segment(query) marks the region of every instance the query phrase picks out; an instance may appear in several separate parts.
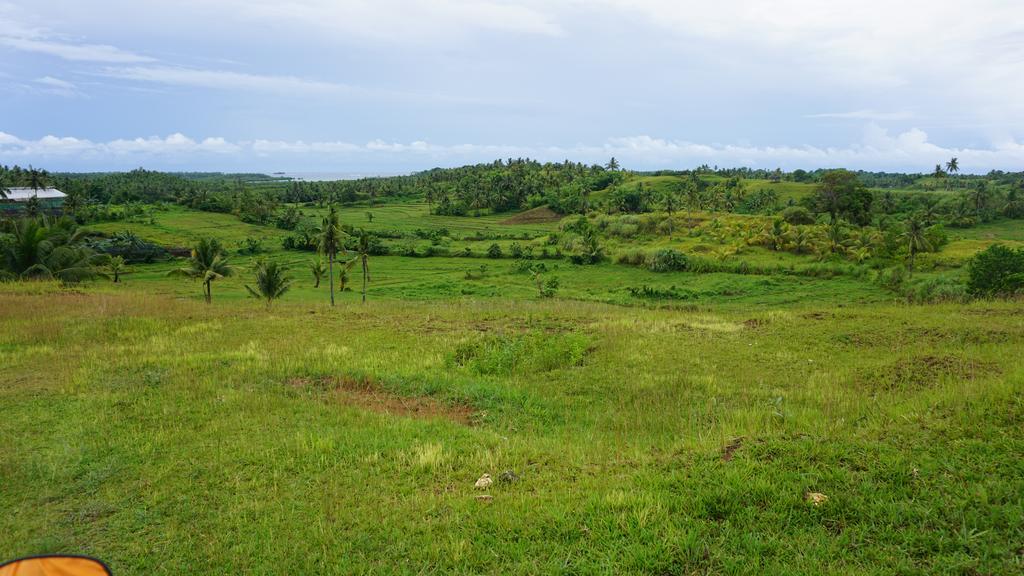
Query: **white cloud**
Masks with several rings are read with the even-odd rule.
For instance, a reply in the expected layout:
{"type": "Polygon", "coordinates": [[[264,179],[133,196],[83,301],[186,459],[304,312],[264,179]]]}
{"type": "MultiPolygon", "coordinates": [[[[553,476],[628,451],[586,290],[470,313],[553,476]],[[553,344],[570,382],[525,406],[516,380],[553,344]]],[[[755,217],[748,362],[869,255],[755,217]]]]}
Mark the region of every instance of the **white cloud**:
{"type": "Polygon", "coordinates": [[[100,74],[107,77],[170,85],[185,86],[229,90],[251,90],[284,94],[328,94],[349,93],[353,91],[352,87],[342,84],[317,81],[288,76],[261,75],[218,70],[211,70],[166,66],[136,66],[132,67],[108,67],[100,74]]]}
{"type": "Polygon", "coordinates": [[[46,93],[67,97],[75,97],[81,95],[77,86],[71,82],[49,76],[45,76],[36,79],[34,82],[40,87],[40,90],[46,93]]]}
{"type": "Polygon", "coordinates": [[[19,37],[0,37],[0,45],[26,52],[35,52],[54,56],[71,61],[114,63],[127,63],[150,62],[154,59],[121,50],[113,46],[93,44],[76,44],[46,39],[39,39],[19,37]]]}
{"type": "Polygon", "coordinates": [[[362,144],[339,141],[307,142],[300,141],[260,140],[231,142],[220,137],[196,140],[179,133],[164,137],[137,138],[98,142],[70,137],[46,136],[37,140],[25,140],[0,131],[0,155],[43,165],[52,160],[87,158],[99,164],[132,158],[142,161],[185,163],[214,158],[255,167],[268,164],[316,166],[323,170],[356,165],[399,162],[409,166],[455,165],[509,156],[527,156],[550,161],[568,159],[599,163],[614,155],[627,166],[637,168],[685,168],[707,163],[725,166],[804,168],[843,167],[877,170],[929,171],[933,165],[956,155],[967,173],[986,172],[991,169],[1018,170],[1024,163],[1024,144],[1009,139],[991,148],[948,148],[930,142],[925,131],[913,129],[894,135],[875,124],[868,124],[861,141],[842,147],[789,146],[759,146],[697,143],[658,138],[646,135],[611,138],[600,144],[580,144],[573,146],[535,146],[480,144],[435,144],[420,140],[407,143],[375,140],[362,144]]]}
{"type": "Polygon", "coordinates": [[[863,109],[851,111],[810,114],[804,116],[805,118],[818,119],[840,119],[881,121],[890,120],[907,120],[915,117],[914,113],[907,111],[881,112],[870,109],[863,109]]]}
{"type": "MultiPolygon", "coordinates": [[[[544,36],[559,36],[565,32],[550,7],[556,4],[535,1],[483,0],[344,0],[293,0],[286,2],[275,0],[191,0],[194,10],[225,14],[247,20],[282,25],[296,25],[307,31],[324,31],[397,43],[444,40],[479,31],[499,31],[544,36]]],[[[167,3],[177,8],[182,4],[182,0],[167,3]]]]}

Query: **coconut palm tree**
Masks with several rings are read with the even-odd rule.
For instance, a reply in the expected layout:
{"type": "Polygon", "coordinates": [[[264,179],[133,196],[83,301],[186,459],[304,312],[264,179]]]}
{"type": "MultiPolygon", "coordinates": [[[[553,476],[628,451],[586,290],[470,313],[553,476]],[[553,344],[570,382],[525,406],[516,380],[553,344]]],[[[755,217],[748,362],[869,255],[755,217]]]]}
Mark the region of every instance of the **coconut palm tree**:
{"type": "Polygon", "coordinates": [[[48,174],[44,170],[36,169],[30,165],[28,172],[28,186],[35,191],[46,189],[47,185],[48,174]]]}
{"type": "Polygon", "coordinates": [[[323,219],[319,241],[319,249],[321,253],[327,255],[329,264],[330,296],[331,305],[335,306],[334,287],[334,273],[333,275],[334,262],[338,252],[342,249],[344,232],[340,229],[339,218],[336,207],[332,205],[329,210],[328,215],[323,219]]]}
{"type": "Polygon", "coordinates": [[[280,298],[289,290],[293,280],[286,275],[287,268],[275,261],[262,259],[256,262],[255,270],[255,288],[248,285],[244,286],[252,297],[265,300],[268,310],[274,300],[280,298]]]}
{"type": "Polygon", "coordinates": [[[907,245],[909,257],[909,274],[913,276],[916,255],[920,252],[925,252],[932,249],[931,243],[927,236],[926,227],[922,218],[917,214],[911,214],[905,222],[904,229],[900,237],[907,245]]]}
{"type": "Polygon", "coordinates": [[[205,238],[200,240],[192,251],[188,266],[171,271],[168,275],[180,275],[201,280],[204,286],[205,300],[208,304],[212,302],[212,294],[211,285],[215,280],[229,276],[234,273],[234,269],[228,262],[225,251],[219,241],[213,238],[205,238]]]}
{"type": "Polygon", "coordinates": [[[316,259],[310,266],[310,270],[314,278],[315,282],[314,288],[318,288],[323,277],[326,273],[327,269],[321,259],[316,259]]]}
{"type": "Polygon", "coordinates": [[[946,163],[946,169],[949,174],[954,175],[958,174],[960,170],[958,162],[958,158],[954,157],[946,163]]]}
{"type": "Polygon", "coordinates": [[[357,255],[346,264],[345,270],[351,268],[356,262],[360,262],[362,273],[362,302],[366,302],[366,295],[367,285],[370,280],[369,267],[368,263],[370,247],[370,235],[365,231],[360,231],[355,252],[357,255]]]}
{"type": "Polygon", "coordinates": [[[817,239],[811,230],[806,226],[797,226],[790,237],[790,248],[795,252],[799,254],[807,253],[813,251],[817,243],[817,239]]]}
{"type": "Polygon", "coordinates": [[[674,229],[674,213],[679,209],[679,200],[675,190],[667,190],[661,199],[662,206],[668,216],[667,221],[669,235],[669,239],[671,242],[674,229]]]}
{"type": "Polygon", "coordinates": [[[987,184],[984,180],[981,180],[969,194],[969,198],[975,210],[977,218],[979,222],[983,220],[983,213],[988,204],[990,199],[990,195],[987,184]]]}

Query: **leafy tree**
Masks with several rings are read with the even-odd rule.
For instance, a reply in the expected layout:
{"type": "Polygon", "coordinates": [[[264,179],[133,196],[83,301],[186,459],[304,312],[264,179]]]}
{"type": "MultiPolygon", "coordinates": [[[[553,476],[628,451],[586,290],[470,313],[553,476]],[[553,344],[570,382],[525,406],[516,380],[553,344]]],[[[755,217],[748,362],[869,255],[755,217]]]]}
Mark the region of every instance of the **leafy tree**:
{"type": "Polygon", "coordinates": [[[791,225],[807,225],[815,223],[815,219],[812,213],[802,206],[789,206],[781,212],[781,218],[787,223],[791,225]]]}
{"type": "Polygon", "coordinates": [[[830,221],[834,223],[840,216],[862,227],[870,222],[870,211],[873,197],[856,174],[847,170],[839,169],[829,171],[824,174],[815,192],[814,202],[819,212],[827,212],[830,216],[830,221]]]}
{"type": "Polygon", "coordinates": [[[616,171],[620,169],[620,165],[616,158],[612,157],[606,165],[606,169],[612,171],[616,171]]]}
{"type": "Polygon", "coordinates": [[[120,282],[120,276],[126,273],[127,268],[125,260],[122,256],[112,256],[107,263],[107,270],[115,284],[120,282]]]}
{"type": "Polygon", "coordinates": [[[321,233],[319,241],[319,248],[322,253],[327,255],[329,264],[330,294],[331,305],[335,306],[334,287],[334,262],[338,252],[343,248],[343,237],[344,233],[341,229],[339,222],[339,217],[336,207],[332,205],[329,210],[328,215],[324,217],[321,229],[321,233]]]}
{"type": "Polygon", "coordinates": [[[213,238],[202,238],[191,252],[188,266],[170,271],[169,275],[180,275],[199,280],[203,283],[205,300],[208,304],[212,302],[212,283],[219,279],[233,275],[234,269],[229,263],[225,251],[219,241],[213,238]]]}
{"type": "Polygon", "coordinates": [[[310,270],[314,278],[315,282],[314,288],[318,288],[322,279],[327,272],[327,269],[324,263],[321,259],[316,259],[310,266],[310,270]]]}
{"type": "Polygon", "coordinates": [[[932,244],[928,236],[925,224],[922,218],[916,214],[911,214],[907,219],[904,225],[904,229],[900,236],[908,250],[909,262],[908,270],[910,275],[913,276],[916,255],[920,252],[926,252],[932,250],[932,244]]]}
{"type": "Polygon", "coordinates": [[[292,281],[286,274],[287,268],[275,261],[262,259],[256,262],[255,271],[255,288],[248,285],[245,286],[251,296],[265,301],[268,308],[272,305],[273,300],[278,299],[286,293],[290,288],[292,281]]]}
{"type": "Polygon", "coordinates": [[[968,292],[973,295],[986,297],[1001,296],[1007,296],[1024,293],[1024,250],[1020,249],[1015,250],[1000,244],[994,244],[974,256],[968,264],[968,292]]]}

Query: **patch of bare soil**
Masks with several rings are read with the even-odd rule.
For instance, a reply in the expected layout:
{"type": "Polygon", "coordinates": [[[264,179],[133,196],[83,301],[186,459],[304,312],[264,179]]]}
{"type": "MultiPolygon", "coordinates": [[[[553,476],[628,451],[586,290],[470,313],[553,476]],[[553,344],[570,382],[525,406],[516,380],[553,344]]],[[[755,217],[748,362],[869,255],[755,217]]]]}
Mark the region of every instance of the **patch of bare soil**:
{"type": "Polygon", "coordinates": [[[466,426],[472,425],[476,411],[465,405],[445,403],[433,398],[420,396],[404,396],[385,390],[372,380],[347,376],[335,376],[314,379],[306,378],[290,378],[287,384],[293,387],[305,389],[319,389],[328,393],[330,397],[345,404],[373,412],[395,416],[423,419],[444,419],[466,426]]]}
{"type": "Polygon", "coordinates": [[[545,205],[522,212],[500,222],[500,224],[507,225],[531,224],[553,222],[557,222],[561,220],[562,216],[555,212],[545,205]]]}
{"type": "Polygon", "coordinates": [[[730,441],[722,450],[722,460],[726,462],[731,461],[735,452],[741,447],[744,439],[743,437],[737,437],[730,441]]]}

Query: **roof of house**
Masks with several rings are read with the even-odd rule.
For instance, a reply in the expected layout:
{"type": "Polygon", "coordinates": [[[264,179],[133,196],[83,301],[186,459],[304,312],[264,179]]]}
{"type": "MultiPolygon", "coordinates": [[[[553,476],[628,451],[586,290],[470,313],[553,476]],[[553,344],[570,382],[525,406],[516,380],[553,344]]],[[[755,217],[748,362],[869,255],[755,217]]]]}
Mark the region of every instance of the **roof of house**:
{"type": "Polygon", "coordinates": [[[55,188],[35,189],[24,187],[13,187],[5,190],[7,199],[11,201],[28,201],[31,197],[35,196],[41,199],[54,199],[63,198],[67,195],[55,188]]]}

